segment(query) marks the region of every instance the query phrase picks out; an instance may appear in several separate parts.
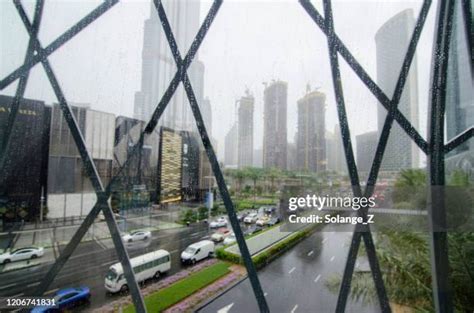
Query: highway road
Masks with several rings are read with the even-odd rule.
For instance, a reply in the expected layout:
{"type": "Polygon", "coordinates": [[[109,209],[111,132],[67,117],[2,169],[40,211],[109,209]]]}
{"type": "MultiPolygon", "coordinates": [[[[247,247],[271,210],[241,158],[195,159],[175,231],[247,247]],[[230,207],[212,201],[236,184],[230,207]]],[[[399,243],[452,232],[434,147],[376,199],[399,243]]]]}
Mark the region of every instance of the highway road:
{"type": "MultiPolygon", "coordinates": [[[[271,312],[278,313],[283,312],[287,313],[334,312],[337,299],[337,294],[330,292],[324,282],[332,275],[342,275],[344,268],[351,237],[351,232],[339,232],[337,226],[326,226],[324,231],[315,233],[301,242],[296,246],[274,261],[258,273],[259,278],[271,312]]],[[[201,313],[234,313],[244,312],[248,313],[259,312],[257,305],[249,280],[246,279],[199,311],[201,313]]],[[[377,304],[366,305],[360,302],[348,301],[346,312],[369,313],[381,311],[377,304]]],[[[359,257],[356,268],[367,270],[368,266],[366,259],[359,257]]]]}
{"type": "MultiPolygon", "coordinates": [[[[104,276],[110,266],[118,261],[111,239],[106,239],[81,243],[53,282],[47,294],[52,294],[59,288],[72,287],[86,285],[91,289],[91,302],[89,308],[98,307],[122,295],[109,295],[104,288],[104,276]]],[[[179,259],[181,252],[190,244],[208,236],[208,228],[206,224],[200,223],[187,227],[160,231],[152,233],[152,238],[144,242],[126,243],[126,247],[130,257],[134,257],[158,249],[165,249],[171,253],[171,269],[168,275],[178,272],[182,267],[179,259]]],[[[0,297],[11,296],[21,296],[29,293],[36,287],[46,274],[52,263],[42,263],[37,266],[13,271],[0,274],[0,297]]],[[[60,251],[66,246],[59,246],[60,251]]]]}

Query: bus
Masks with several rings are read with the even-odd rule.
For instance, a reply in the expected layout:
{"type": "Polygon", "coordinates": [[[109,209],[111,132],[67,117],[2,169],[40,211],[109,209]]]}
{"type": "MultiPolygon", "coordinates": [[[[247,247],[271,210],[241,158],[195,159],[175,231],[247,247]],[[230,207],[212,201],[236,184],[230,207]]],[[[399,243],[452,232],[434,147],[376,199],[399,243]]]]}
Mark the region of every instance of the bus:
{"type": "MultiPolygon", "coordinates": [[[[165,250],[158,250],[130,259],[130,260],[135,276],[136,281],[139,282],[152,278],[158,278],[164,273],[171,269],[170,253],[165,250]]],[[[121,263],[116,263],[109,268],[105,278],[105,288],[112,293],[123,292],[128,290],[128,286],[121,263]]]]}

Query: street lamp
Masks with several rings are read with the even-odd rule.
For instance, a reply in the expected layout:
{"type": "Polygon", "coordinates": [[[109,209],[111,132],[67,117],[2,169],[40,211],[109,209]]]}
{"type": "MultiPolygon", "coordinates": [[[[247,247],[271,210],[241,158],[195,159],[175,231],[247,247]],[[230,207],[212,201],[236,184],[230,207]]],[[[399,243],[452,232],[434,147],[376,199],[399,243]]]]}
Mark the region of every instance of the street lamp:
{"type": "Polygon", "coordinates": [[[213,185],[215,177],[213,176],[205,176],[202,178],[206,179],[210,179],[208,186],[209,186],[207,197],[208,197],[206,203],[206,204],[208,208],[208,231],[210,234],[210,226],[211,212],[211,208],[213,204],[213,195],[211,185],[213,185]]]}

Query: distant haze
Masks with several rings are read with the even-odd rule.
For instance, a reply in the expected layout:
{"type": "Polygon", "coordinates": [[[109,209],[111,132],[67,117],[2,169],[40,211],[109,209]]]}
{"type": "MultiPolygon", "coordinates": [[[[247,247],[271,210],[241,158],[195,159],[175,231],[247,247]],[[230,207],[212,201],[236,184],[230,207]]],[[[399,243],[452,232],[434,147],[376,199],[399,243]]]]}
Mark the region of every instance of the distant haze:
{"type": "MultiPolygon", "coordinates": [[[[263,95],[264,83],[277,78],[288,82],[288,140],[293,143],[296,130],[296,102],[305,92],[307,83],[313,88],[318,86],[327,96],[327,108],[326,123],[328,131],[333,131],[337,117],[325,36],[307,14],[297,1],[246,1],[230,0],[224,2],[200,49],[200,58],[205,64],[204,96],[209,97],[213,110],[213,135],[217,139],[219,156],[223,157],[224,137],[235,120],[235,101],[241,97],[247,87],[255,97],[255,148],[262,147],[263,95]]],[[[140,89],[144,20],[150,16],[150,1],[125,1],[118,4],[51,56],[50,60],[69,101],[90,103],[92,108],[120,115],[133,116],[134,92],[140,89]]],[[[334,1],[333,7],[336,31],[374,80],[376,80],[375,44],[374,36],[379,27],[392,16],[407,8],[413,8],[416,17],[419,12],[422,1],[334,1]]],[[[376,100],[340,57],[344,90],[351,129],[354,142],[355,135],[377,129],[376,100]]],[[[0,76],[6,76],[23,62],[28,37],[12,3],[8,1],[0,1],[0,76]]],[[[46,1],[40,38],[44,46],[100,3],[100,1],[46,1]]],[[[420,113],[420,132],[425,135],[427,112],[428,88],[434,20],[437,5],[433,4],[418,49],[418,65],[420,113]]],[[[36,66],[31,76],[25,97],[40,99],[50,103],[56,100],[41,68],[36,66]]],[[[212,2],[205,0],[201,6],[201,21],[205,16],[212,2]]],[[[16,84],[12,84],[1,94],[13,94],[16,84]]],[[[316,8],[323,14],[321,1],[314,1],[316,8]]],[[[30,12],[34,1],[26,1],[30,12]]],[[[400,53],[405,53],[406,47],[400,47],[400,53]]]]}

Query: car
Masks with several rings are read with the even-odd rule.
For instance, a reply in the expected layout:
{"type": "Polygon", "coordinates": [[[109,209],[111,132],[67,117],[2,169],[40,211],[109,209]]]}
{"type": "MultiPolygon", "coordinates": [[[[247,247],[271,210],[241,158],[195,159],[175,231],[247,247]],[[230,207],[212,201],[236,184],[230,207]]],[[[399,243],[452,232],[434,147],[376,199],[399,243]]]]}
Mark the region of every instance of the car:
{"type": "Polygon", "coordinates": [[[270,219],[267,223],[268,226],[272,226],[277,224],[280,223],[281,219],[280,221],[280,217],[274,217],[270,219]]]}
{"type": "Polygon", "coordinates": [[[205,258],[210,257],[214,254],[215,248],[214,242],[207,240],[203,240],[196,243],[189,245],[181,254],[181,263],[189,263],[193,264],[205,258]]]}
{"type": "Polygon", "coordinates": [[[122,240],[125,242],[131,242],[143,240],[148,240],[146,239],[151,238],[151,232],[149,231],[138,230],[127,233],[122,236],[122,240]]]}
{"type": "Polygon", "coordinates": [[[35,259],[44,255],[44,249],[41,247],[24,247],[17,249],[10,252],[4,252],[4,253],[0,255],[0,264],[6,264],[12,262],[24,260],[35,259]]]}
{"type": "Polygon", "coordinates": [[[258,218],[258,214],[256,213],[251,213],[247,215],[244,219],[244,223],[251,224],[256,222],[258,218]]]}
{"type": "Polygon", "coordinates": [[[238,221],[242,222],[248,214],[249,213],[244,212],[243,213],[239,213],[237,216],[238,221]]]}
{"type": "MultiPolygon", "coordinates": [[[[106,221],[106,219],[102,211],[97,215],[97,219],[100,221],[106,221]]],[[[123,218],[119,213],[115,213],[115,211],[113,214],[116,220],[123,219],[123,218]]]]}
{"type": "Polygon", "coordinates": [[[265,213],[268,214],[274,214],[272,213],[276,212],[276,207],[266,207],[264,210],[265,213]]]}
{"type": "Polygon", "coordinates": [[[91,295],[89,287],[82,286],[80,287],[72,288],[68,288],[62,289],[56,292],[54,296],[55,304],[58,306],[53,308],[44,306],[34,308],[30,313],[45,313],[62,311],[66,310],[70,310],[75,307],[84,303],[88,303],[91,295]]]}
{"type": "Polygon", "coordinates": [[[215,242],[222,242],[226,237],[230,235],[230,230],[226,229],[224,230],[215,232],[212,236],[211,234],[211,240],[215,242]]]}
{"type": "Polygon", "coordinates": [[[211,222],[210,225],[211,228],[215,228],[226,227],[228,222],[227,223],[227,219],[224,217],[220,217],[215,221],[211,222]]]}
{"type": "Polygon", "coordinates": [[[234,233],[229,234],[224,240],[223,243],[224,245],[228,245],[232,244],[236,242],[236,238],[234,233]]]}
{"type": "Polygon", "coordinates": [[[267,216],[262,216],[256,221],[256,225],[261,226],[265,226],[268,222],[271,219],[267,216]]]}

